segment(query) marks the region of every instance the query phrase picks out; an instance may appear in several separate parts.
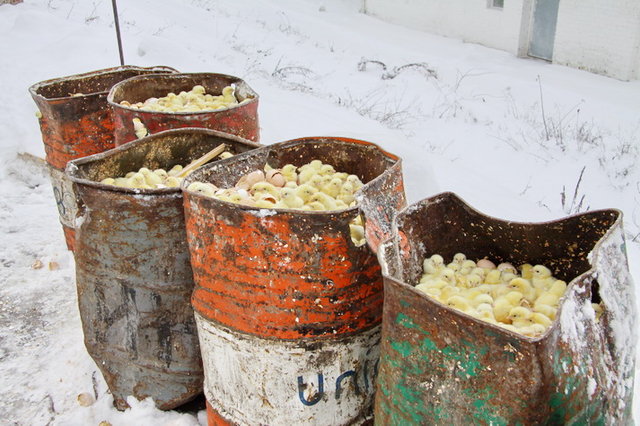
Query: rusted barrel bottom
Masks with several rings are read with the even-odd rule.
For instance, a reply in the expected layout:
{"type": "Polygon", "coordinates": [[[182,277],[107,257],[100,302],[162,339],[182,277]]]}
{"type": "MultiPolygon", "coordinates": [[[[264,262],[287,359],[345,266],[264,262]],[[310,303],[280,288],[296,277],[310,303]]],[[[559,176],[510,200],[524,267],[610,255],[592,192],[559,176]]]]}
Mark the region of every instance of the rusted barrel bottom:
{"type": "Polygon", "coordinates": [[[97,353],[87,348],[90,354],[100,369],[114,398],[114,403],[117,409],[122,411],[129,407],[125,399],[131,394],[122,390],[132,389],[132,395],[141,400],[151,396],[154,400],[156,407],[162,410],[170,410],[188,402],[202,392],[203,372],[199,371],[166,371],[158,367],[140,365],[129,359],[125,359],[111,352],[107,354],[103,352],[97,353]]]}
{"type": "Polygon", "coordinates": [[[230,330],[195,313],[205,373],[205,396],[213,411],[214,424],[221,421],[236,424],[299,424],[332,425],[362,424],[371,418],[380,343],[380,325],[354,335],[334,338],[293,340],[266,339],[230,330]]]}

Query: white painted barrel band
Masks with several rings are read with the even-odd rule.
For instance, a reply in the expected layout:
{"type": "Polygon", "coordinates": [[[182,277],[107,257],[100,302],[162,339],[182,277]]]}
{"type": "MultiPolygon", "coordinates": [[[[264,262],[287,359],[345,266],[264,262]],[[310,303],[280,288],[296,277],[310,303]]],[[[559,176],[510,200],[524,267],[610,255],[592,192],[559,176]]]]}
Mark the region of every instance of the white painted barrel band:
{"type": "Polygon", "coordinates": [[[366,419],[372,406],[378,360],[381,326],[375,327],[353,336],[328,339],[283,340],[262,338],[230,330],[208,320],[195,313],[205,373],[205,395],[213,409],[229,420],[239,424],[299,425],[303,424],[326,425],[337,425],[357,423],[366,419]]]}

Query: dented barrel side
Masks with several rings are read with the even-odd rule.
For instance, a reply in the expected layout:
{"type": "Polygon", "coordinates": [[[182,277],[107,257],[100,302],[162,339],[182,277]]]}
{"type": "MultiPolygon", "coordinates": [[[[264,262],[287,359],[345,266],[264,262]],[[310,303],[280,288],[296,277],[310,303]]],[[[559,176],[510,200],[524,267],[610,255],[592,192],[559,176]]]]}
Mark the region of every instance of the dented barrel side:
{"type": "Polygon", "coordinates": [[[115,84],[128,78],[144,74],[177,72],[172,67],[148,67],[122,66],[43,81],[30,86],[29,91],[39,110],[39,122],[54,193],[68,248],[72,250],[74,241],[73,222],[77,210],[71,184],[65,177],[64,170],[68,161],[105,151],[114,147],[114,124],[111,109],[106,100],[110,88],[115,84]]]}
{"type": "MultiPolygon", "coordinates": [[[[350,237],[349,222],[361,212],[357,207],[341,211],[315,212],[259,209],[225,202],[185,191],[185,210],[188,237],[196,286],[192,300],[197,320],[205,370],[205,393],[211,410],[210,425],[217,419],[240,424],[348,424],[361,422],[370,417],[377,364],[382,303],[382,279],[375,254],[367,245],[356,247],[350,237]]],[[[338,170],[358,174],[366,184],[388,173],[401,173],[397,158],[386,154],[374,145],[340,138],[307,138],[268,146],[196,171],[182,186],[193,180],[210,181],[220,187],[230,187],[247,171],[264,168],[265,163],[277,168],[289,163],[299,166],[315,159],[331,164],[338,170]]],[[[404,204],[404,194],[379,195],[393,205],[404,204]]]]}
{"type": "Polygon", "coordinates": [[[433,423],[443,422],[496,424],[529,423],[593,423],[630,422],[636,337],[620,330],[631,330],[635,323],[635,303],[625,255],[620,212],[615,210],[596,211],[545,223],[515,223],[492,218],[474,210],[452,193],[444,193],[412,205],[397,216],[393,236],[383,244],[379,256],[385,278],[385,298],[381,353],[375,413],[376,424],[433,423]],[[499,262],[544,264],[569,283],[555,322],[540,338],[529,338],[476,319],[438,302],[412,287],[420,279],[422,260],[435,252],[449,259],[455,252],[464,252],[470,258],[488,257],[499,262]],[[605,312],[598,322],[590,304],[603,301],[605,312]]]}
{"type": "Polygon", "coordinates": [[[190,73],[192,74],[152,75],[136,77],[115,85],[109,94],[108,100],[113,110],[115,122],[115,145],[121,145],[137,138],[133,123],[134,118],[138,118],[150,134],[175,128],[194,127],[201,127],[236,135],[255,142],[259,141],[259,129],[258,110],[259,96],[249,85],[240,78],[228,75],[209,73],[190,73]],[[161,98],[172,92],[190,91],[195,85],[202,85],[208,94],[220,95],[223,88],[233,84],[236,88],[235,92],[239,102],[248,99],[250,100],[237,106],[217,111],[185,112],[169,112],[147,111],[126,106],[120,104],[121,100],[131,103],[142,102],[152,97],[161,98]]]}
{"type": "Polygon", "coordinates": [[[235,154],[257,147],[254,143],[229,135],[204,129],[181,129],[161,133],[106,152],[70,162],[67,170],[79,197],[81,208],[77,220],[76,281],[78,292],[78,302],[87,349],[101,371],[120,410],[127,408],[126,397],[132,395],[139,399],[151,396],[159,409],[172,409],[190,400],[202,392],[203,373],[196,327],[190,300],[194,285],[186,238],[182,195],[179,188],[151,189],[129,189],[99,183],[103,178],[123,175],[141,167],[170,169],[175,164],[185,165],[222,143],[235,154]]]}

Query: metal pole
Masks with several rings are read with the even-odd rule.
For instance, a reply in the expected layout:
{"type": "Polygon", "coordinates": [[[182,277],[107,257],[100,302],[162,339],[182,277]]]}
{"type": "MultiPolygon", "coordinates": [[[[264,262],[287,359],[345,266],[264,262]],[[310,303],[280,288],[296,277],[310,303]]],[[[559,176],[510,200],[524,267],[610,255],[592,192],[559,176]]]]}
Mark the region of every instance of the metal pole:
{"type": "Polygon", "coordinates": [[[112,0],[112,4],[114,19],[117,38],[119,52],[120,62],[121,65],[124,66],[124,59],[122,45],[120,29],[117,9],[116,0],[112,0]]]}

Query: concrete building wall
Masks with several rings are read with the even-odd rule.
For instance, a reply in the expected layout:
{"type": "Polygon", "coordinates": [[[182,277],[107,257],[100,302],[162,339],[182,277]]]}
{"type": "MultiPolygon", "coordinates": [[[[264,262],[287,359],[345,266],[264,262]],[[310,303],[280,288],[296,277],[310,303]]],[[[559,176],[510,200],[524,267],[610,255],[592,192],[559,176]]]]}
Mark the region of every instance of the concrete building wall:
{"type": "Polygon", "coordinates": [[[553,62],[624,80],[640,79],[640,0],[617,0],[613,1],[591,0],[561,0],[559,7],[556,34],[554,45],[553,62]]]}
{"type": "Polygon", "coordinates": [[[518,54],[523,6],[529,0],[505,0],[503,9],[489,7],[490,0],[448,0],[444,1],[428,0],[364,0],[364,9],[366,13],[387,21],[438,34],[480,44],[518,54]]]}

